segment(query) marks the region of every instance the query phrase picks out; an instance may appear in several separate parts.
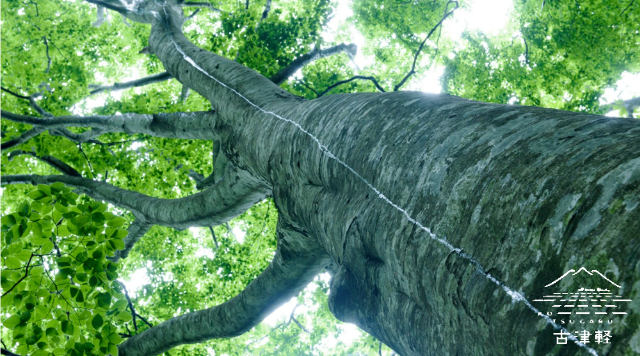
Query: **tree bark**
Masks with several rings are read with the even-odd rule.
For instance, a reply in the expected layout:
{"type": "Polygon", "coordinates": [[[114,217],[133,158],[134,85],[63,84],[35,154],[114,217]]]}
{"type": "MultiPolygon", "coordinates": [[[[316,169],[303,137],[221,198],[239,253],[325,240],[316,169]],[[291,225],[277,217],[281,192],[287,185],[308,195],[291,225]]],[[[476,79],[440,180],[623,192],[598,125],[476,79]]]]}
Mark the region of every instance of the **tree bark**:
{"type": "MultiPolygon", "coordinates": [[[[278,286],[265,284],[271,292],[262,301],[254,300],[255,286],[268,281],[298,286],[330,259],[334,271],[329,304],[336,318],[356,324],[403,355],[502,355],[589,354],[628,355],[640,352],[640,238],[640,150],[640,122],[540,108],[479,103],[448,95],[430,95],[415,92],[333,95],[309,101],[292,96],[252,70],[193,46],[180,32],[181,14],[170,7],[162,7],[153,21],[149,46],[173,77],[210,100],[216,111],[214,130],[229,161],[269,188],[278,209],[280,223],[293,232],[286,241],[291,253],[306,250],[323,260],[321,264],[296,263],[287,274],[273,274],[277,258],[265,275],[246,289],[251,301],[234,307],[260,316],[237,325],[228,317],[213,316],[204,312],[167,322],[166,326],[135,337],[154,347],[139,352],[148,356],[179,344],[235,335],[246,330],[273,308],[278,286]],[[582,344],[571,339],[566,347],[556,347],[554,333],[563,325],[536,313],[543,308],[532,300],[549,292],[545,285],[568,270],[582,267],[601,271],[622,287],[615,292],[632,301],[613,326],[611,344],[582,344]],[[218,332],[202,332],[221,320],[231,328],[218,332]]],[[[129,340],[119,347],[124,355],[133,354],[137,341],[129,340]]],[[[581,287],[576,279],[561,285],[566,289],[581,287]]],[[[284,288],[287,297],[297,288],[284,288]]],[[[244,299],[236,296],[230,307],[244,299]]],[[[581,330],[567,326],[570,332],[581,330]]]]}
{"type": "MultiPolygon", "coordinates": [[[[311,101],[297,100],[253,71],[195,47],[184,38],[175,24],[171,31],[154,22],[149,44],[173,77],[207,97],[218,110],[217,131],[222,137],[222,148],[229,160],[270,184],[280,219],[315,238],[337,266],[330,295],[330,310],[341,320],[355,323],[403,355],[509,355],[558,353],[553,333],[561,325],[538,315],[529,300],[543,295],[550,278],[580,267],[610,272],[632,304],[617,326],[612,344],[596,345],[597,353],[619,355],[637,351],[632,339],[639,337],[640,284],[639,227],[640,175],[640,124],[634,121],[531,107],[479,103],[447,95],[430,95],[412,92],[334,95],[311,101]]],[[[567,350],[577,353],[596,353],[587,345],[570,342],[567,350]]]]}

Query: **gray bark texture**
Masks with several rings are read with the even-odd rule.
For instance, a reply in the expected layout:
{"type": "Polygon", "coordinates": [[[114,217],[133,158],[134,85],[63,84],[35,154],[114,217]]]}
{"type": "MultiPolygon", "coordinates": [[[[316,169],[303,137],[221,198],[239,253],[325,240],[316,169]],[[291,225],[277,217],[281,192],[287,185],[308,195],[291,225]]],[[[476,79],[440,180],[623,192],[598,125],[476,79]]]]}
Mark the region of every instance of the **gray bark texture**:
{"type": "MultiPolygon", "coordinates": [[[[452,96],[407,92],[331,95],[308,101],[290,94],[252,70],[192,45],[181,33],[182,15],[176,6],[148,4],[129,18],[151,23],[150,47],[173,77],[209,100],[216,111],[207,124],[233,168],[233,183],[224,178],[206,191],[154,211],[152,198],[117,194],[100,185],[101,195],[127,199],[136,213],[183,228],[192,222],[210,225],[229,210],[211,207],[225,198],[226,188],[239,194],[233,212],[247,208],[255,198],[272,195],[279,213],[278,250],[272,264],[238,296],[220,306],[174,318],[125,341],[119,348],[121,355],[155,355],[177,345],[242,334],[260,321],[280,303],[291,298],[325,266],[334,273],[328,306],[338,319],[358,325],[402,355],[632,355],[640,352],[640,121],[532,107],[488,104],[452,96]],[[568,270],[583,267],[604,273],[622,287],[614,292],[631,300],[611,328],[613,336],[609,344],[580,344],[570,339],[567,346],[556,346],[556,327],[564,326],[572,332],[582,329],[538,315],[534,299],[550,293],[544,286],[568,270]],[[185,211],[188,216],[171,216],[171,212],[185,211]]],[[[82,187],[80,178],[65,177],[64,183],[82,187]]],[[[570,282],[563,287],[580,287],[570,282]]]]}
{"type": "Polygon", "coordinates": [[[634,302],[613,330],[617,337],[609,345],[598,345],[598,354],[622,355],[638,352],[640,300],[639,215],[640,187],[640,126],[638,122],[548,109],[479,103],[447,95],[429,95],[415,92],[333,95],[308,102],[292,96],[247,68],[193,46],[179,31],[179,26],[154,23],[149,45],[174,77],[209,99],[218,112],[216,131],[221,136],[223,150],[231,162],[270,184],[281,221],[314,238],[336,266],[329,303],[335,317],[358,325],[403,355],[511,355],[595,352],[572,342],[565,348],[555,348],[554,327],[520,299],[543,295],[550,278],[581,266],[613,273],[624,295],[634,302]]]}

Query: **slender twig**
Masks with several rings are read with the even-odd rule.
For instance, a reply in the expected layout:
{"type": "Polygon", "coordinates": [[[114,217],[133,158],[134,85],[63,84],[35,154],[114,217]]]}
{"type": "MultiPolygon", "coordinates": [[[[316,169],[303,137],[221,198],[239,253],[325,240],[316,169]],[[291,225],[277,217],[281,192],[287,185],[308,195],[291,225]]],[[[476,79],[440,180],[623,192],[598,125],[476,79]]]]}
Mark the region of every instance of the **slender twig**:
{"type": "Polygon", "coordinates": [[[92,176],[92,178],[95,178],[93,167],[88,157],[82,148],[82,143],[78,143],[78,148],[79,150],[83,155],[90,169],[92,176]]]}
{"type": "Polygon", "coordinates": [[[620,14],[621,15],[625,13],[623,12],[626,12],[635,2],[635,0],[632,0],[625,8],[620,14]]]}
{"type": "Polygon", "coordinates": [[[7,292],[3,293],[2,296],[3,297],[8,294],[19,284],[28,276],[29,268],[31,262],[34,255],[32,254],[29,259],[26,266],[25,275],[18,280],[7,292]]]}
{"type": "Polygon", "coordinates": [[[136,321],[136,313],[134,307],[127,290],[126,287],[123,282],[119,281],[118,282],[122,287],[125,293],[125,296],[128,302],[128,305],[131,311],[132,316],[133,320],[133,324],[136,334],[138,333],[138,327],[136,321]]]}
{"type": "Polygon", "coordinates": [[[23,99],[29,100],[31,98],[28,96],[26,96],[18,94],[14,92],[3,87],[0,87],[1,90],[6,92],[16,97],[23,99]]]}
{"type": "Polygon", "coordinates": [[[39,12],[38,5],[37,3],[33,1],[30,1],[26,4],[31,4],[35,5],[36,11],[36,17],[39,17],[39,12]]]}
{"type": "Polygon", "coordinates": [[[442,26],[441,25],[459,6],[457,1],[448,1],[444,8],[446,12],[450,3],[454,3],[455,7],[450,11],[445,13],[441,19],[430,31],[420,45],[414,57],[411,69],[403,79],[396,85],[394,87],[393,91],[398,91],[413,74],[415,74],[415,69],[418,58],[427,40],[428,40],[438,27],[442,26]]]}
{"type": "Polygon", "coordinates": [[[311,334],[311,332],[304,327],[295,317],[292,317],[292,319],[296,324],[297,325],[305,332],[309,334],[311,334]]]}
{"type": "Polygon", "coordinates": [[[313,88],[306,83],[306,81],[302,80],[304,81],[300,81],[299,83],[304,86],[308,89],[312,91],[316,96],[317,98],[319,95],[319,93],[313,88]]]}
{"type": "Polygon", "coordinates": [[[185,22],[195,17],[201,10],[200,8],[197,8],[194,12],[189,15],[185,20],[185,22]]]}
{"type": "Polygon", "coordinates": [[[529,51],[528,42],[527,44],[526,38],[523,37],[522,36],[525,47],[525,62],[528,66],[530,64],[529,55],[529,51]]]}
{"type": "Polygon", "coordinates": [[[376,88],[382,92],[386,92],[385,91],[379,84],[375,78],[371,76],[355,76],[351,78],[346,80],[340,81],[330,86],[318,95],[319,98],[334,88],[340,85],[348,83],[357,79],[363,80],[367,80],[372,81],[376,88]]]}
{"type": "Polygon", "coordinates": [[[378,352],[379,356],[382,356],[382,341],[379,341],[379,348],[378,352]]]}
{"type": "Polygon", "coordinates": [[[68,61],[70,60],[65,56],[64,55],[61,51],[55,44],[51,39],[48,39],[48,42],[52,44],[63,58],[68,61]]]}
{"type": "Polygon", "coordinates": [[[136,316],[151,328],[152,327],[154,326],[143,317],[140,314],[136,313],[136,316]]]}
{"type": "Polygon", "coordinates": [[[210,231],[215,244],[217,250],[219,247],[219,245],[214,231],[212,226],[209,226],[210,231]]]}
{"type": "Polygon", "coordinates": [[[45,71],[45,73],[49,73],[52,62],[52,60],[49,53],[49,47],[46,35],[42,37],[46,49],[47,63],[47,67],[45,71]]]}
{"type": "Polygon", "coordinates": [[[17,156],[24,155],[29,155],[45,163],[59,171],[64,174],[79,177],[83,176],[75,169],[66,163],[52,156],[47,155],[45,156],[38,156],[35,152],[20,150],[16,150],[8,153],[8,160],[11,161],[17,156]]]}

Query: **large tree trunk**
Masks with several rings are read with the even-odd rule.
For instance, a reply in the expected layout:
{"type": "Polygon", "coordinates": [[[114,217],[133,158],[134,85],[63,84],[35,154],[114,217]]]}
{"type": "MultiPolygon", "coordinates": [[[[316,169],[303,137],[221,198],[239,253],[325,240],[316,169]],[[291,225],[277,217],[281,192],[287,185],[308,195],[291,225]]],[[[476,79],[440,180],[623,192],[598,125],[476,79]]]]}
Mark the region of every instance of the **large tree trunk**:
{"type": "Polygon", "coordinates": [[[2,112],[4,118],[37,126],[23,135],[25,140],[46,129],[66,130],[67,126],[93,127],[82,134],[65,134],[79,140],[94,138],[105,132],[145,133],[170,138],[199,138],[216,140],[230,164],[225,172],[216,172],[209,188],[190,197],[169,201],[148,197],[78,176],[3,176],[3,184],[64,182],[90,195],[129,210],[136,216],[127,245],[127,250],[154,224],[182,228],[224,223],[267,195],[272,195],[279,212],[278,247],[272,264],[239,295],[216,307],[179,316],[126,340],[118,347],[121,355],[155,355],[181,344],[238,335],[250,329],[279,304],[294,296],[325,267],[334,273],[328,305],[338,319],[356,324],[403,355],[536,355],[557,354],[628,355],[640,353],[640,125],[638,121],[539,108],[481,103],[452,96],[409,92],[333,95],[310,101],[292,95],[250,69],[194,46],[181,34],[183,16],[178,2],[143,2],[135,12],[111,5],[133,20],[152,24],[149,49],[161,60],[169,75],[210,100],[214,111],[195,113],[38,118],[2,112]],[[608,288],[618,300],[590,300],[585,310],[551,305],[548,295],[577,292],[579,288],[608,288]],[[608,343],[582,342],[573,332],[610,330],[608,343]],[[588,271],[552,284],[561,275],[584,267],[588,271]],[[568,333],[566,346],[555,345],[561,332],[568,333]],[[616,307],[592,307],[596,304],[613,303],[616,307]],[[558,314],[560,310],[576,311],[573,315],[558,314]]]}
{"type": "Polygon", "coordinates": [[[219,114],[215,128],[230,161],[271,186],[281,221],[302,235],[314,238],[334,263],[329,307],[337,318],[360,326],[403,355],[497,355],[589,353],[625,355],[640,351],[640,238],[640,150],[640,124],[636,121],[538,108],[480,103],[446,95],[429,95],[413,92],[334,95],[307,102],[289,95],[255,72],[193,46],[179,32],[179,23],[169,31],[154,22],[150,41],[152,51],[158,55],[171,75],[209,99],[219,114]],[[555,328],[563,326],[572,332],[587,328],[562,324],[555,313],[550,319],[536,314],[552,309],[533,300],[555,291],[572,292],[585,285],[566,283],[554,290],[543,287],[568,270],[583,267],[604,273],[622,287],[613,292],[632,300],[624,315],[605,317],[613,320],[611,344],[581,345],[570,340],[568,347],[556,348],[555,328]]]}

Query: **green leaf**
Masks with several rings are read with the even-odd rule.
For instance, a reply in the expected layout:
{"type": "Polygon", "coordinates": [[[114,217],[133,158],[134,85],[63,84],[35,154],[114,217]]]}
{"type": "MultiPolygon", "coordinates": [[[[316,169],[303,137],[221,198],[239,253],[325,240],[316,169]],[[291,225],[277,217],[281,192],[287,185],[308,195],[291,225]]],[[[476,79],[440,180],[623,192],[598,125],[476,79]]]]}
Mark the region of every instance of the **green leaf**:
{"type": "Polygon", "coordinates": [[[45,255],[51,253],[54,247],[53,243],[51,241],[47,240],[42,246],[39,253],[45,255]]]}
{"type": "Polygon", "coordinates": [[[42,198],[48,196],[43,191],[39,190],[35,190],[27,194],[28,197],[34,200],[38,200],[42,198]]]}
{"type": "Polygon", "coordinates": [[[91,216],[92,220],[97,223],[103,223],[105,220],[105,218],[103,214],[99,212],[95,212],[91,214],[91,216]]]}
{"type": "Polygon", "coordinates": [[[23,249],[14,256],[18,258],[18,259],[24,262],[28,261],[31,257],[32,256],[32,252],[30,250],[24,249],[23,249]]]}
{"type": "Polygon", "coordinates": [[[108,338],[110,342],[117,345],[121,343],[122,342],[122,338],[116,333],[112,333],[110,334],[109,334],[108,338]]]}
{"type": "Polygon", "coordinates": [[[113,227],[119,227],[125,225],[123,224],[127,222],[127,220],[121,217],[114,217],[114,218],[108,221],[107,224],[108,226],[113,227]]]}
{"type": "Polygon", "coordinates": [[[7,268],[12,269],[17,269],[21,267],[23,265],[22,264],[18,258],[14,256],[10,256],[6,258],[4,264],[7,268]]]}
{"type": "Polygon", "coordinates": [[[23,217],[27,217],[30,215],[31,209],[29,204],[25,201],[19,206],[18,211],[19,215],[23,217]]]}
{"type": "Polygon", "coordinates": [[[3,322],[3,326],[9,329],[14,329],[21,321],[20,317],[17,315],[12,315],[12,316],[8,318],[3,322]]]}
{"type": "Polygon", "coordinates": [[[101,258],[105,255],[103,255],[102,251],[98,250],[97,250],[93,252],[92,257],[97,260],[103,259],[101,258]]]}
{"type": "Polygon", "coordinates": [[[12,215],[4,215],[1,219],[1,223],[10,227],[16,224],[16,220],[14,216],[12,215]]]}
{"type": "Polygon", "coordinates": [[[111,300],[112,298],[110,294],[106,293],[99,293],[96,297],[97,305],[101,308],[107,310],[108,310],[111,304],[111,300]]]}
{"type": "Polygon", "coordinates": [[[97,277],[93,276],[91,276],[89,280],[89,284],[91,287],[95,287],[98,283],[98,281],[97,277]]]}
{"type": "Polygon", "coordinates": [[[28,311],[21,311],[19,314],[20,322],[22,323],[26,323],[31,317],[31,313],[28,311]]]}
{"type": "Polygon", "coordinates": [[[96,314],[92,320],[91,323],[92,327],[97,330],[98,329],[102,326],[104,321],[103,320],[102,316],[100,314],[96,314]]]}
{"type": "Polygon", "coordinates": [[[64,333],[68,335],[73,335],[75,329],[73,323],[68,320],[62,320],[61,323],[61,328],[64,333]]]}

